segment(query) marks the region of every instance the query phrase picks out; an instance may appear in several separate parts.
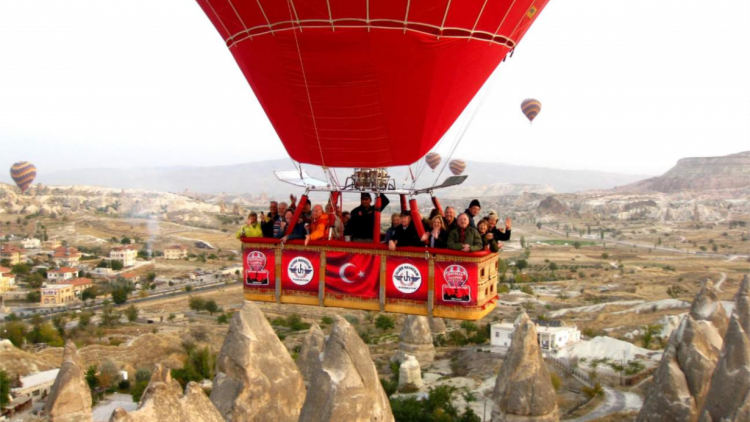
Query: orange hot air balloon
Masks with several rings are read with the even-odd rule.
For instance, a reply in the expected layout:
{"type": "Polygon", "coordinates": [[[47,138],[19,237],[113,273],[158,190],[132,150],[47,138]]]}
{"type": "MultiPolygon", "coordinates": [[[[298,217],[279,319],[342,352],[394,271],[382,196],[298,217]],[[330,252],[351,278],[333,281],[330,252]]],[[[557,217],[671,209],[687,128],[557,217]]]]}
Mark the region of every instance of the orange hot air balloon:
{"type": "Polygon", "coordinates": [[[541,102],[535,99],[527,99],[522,102],[521,107],[522,111],[531,123],[541,110],[541,102]]]}
{"type": "Polygon", "coordinates": [[[466,163],[462,160],[458,159],[453,159],[455,160],[450,161],[449,166],[450,171],[456,176],[461,175],[464,171],[466,167],[466,163]]]}
{"type": "Polygon", "coordinates": [[[21,191],[25,192],[31,184],[35,178],[37,173],[36,168],[33,164],[25,161],[15,163],[11,166],[10,173],[12,178],[21,191]]]}
{"type": "Polygon", "coordinates": [[[429,167],[433,170],[435,170],[438,165],[439,165],[441,161],[441,157],[439,153],[431,152],[426,155],[425,160],[425,161],[429,167]]]}

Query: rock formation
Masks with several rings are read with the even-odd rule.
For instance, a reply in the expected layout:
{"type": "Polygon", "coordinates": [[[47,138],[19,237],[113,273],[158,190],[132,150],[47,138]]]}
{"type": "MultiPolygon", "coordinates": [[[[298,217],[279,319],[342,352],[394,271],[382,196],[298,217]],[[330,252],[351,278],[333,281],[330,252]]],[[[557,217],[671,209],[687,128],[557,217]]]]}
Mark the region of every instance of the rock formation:
{"type": "Polygon", "coordinates": [[[183,396],[180,390],[175,391],[171,378],[166,382],[160,381],[155,371],[137,409],[129,413],[123,409],[118,407],[111,416],[109,422],[155,422],[160,421],[201,422],[223,422],[224,420],[221,415],[211,402],[197,383],[193,382],[188,383],[183,396]]]}
{"type": "Polygon", "coordinates": [[[690,309],[689,314],[694,320],[702,320],[711,322],[717,329],[723,338],[727,330],[728,322],[728,318],[725,310],[711,281],[708,279],[695,298],[690,309]]]}
{"type": "Polygon", "coordinates": [[[737,422],[750,420],[750,340],[740,324],[739,319],[733,316],[730,321],[728,330],[724,339],[724,346],[721,356],[711,379],[711,386],[708,392],[699,421],[704,422],[708,421],[719,422],[737,422]]]}
{"type": "Polygon", "coordinates": [[[432,336],[443,334],[447,331],[445,322],[442,318],[428,317],[429,324],[432,336]]]}
{"type": "Polygon", "coordinates": [[[537,212],[541,214],[555,214],[560,215],[564,214],[568,212],[568,207],[552,196],[548,196],[538,204],[537,212]]]}
{"type": "Polygon", "coordinates": [[[414,356],[407,355],[405,360],[401,363],[399,371],[398,390],[420,388],[424,385],[423,384],[421,373],[421,369],[419,363],[414,356]]]}
{"type": "Polygon", "coordinates": [[[427,316],[408,315],[405,320],[400,336],[399,350],[393,358],[394,361],[402,362],[406,359],[406,355],[412,355],[417,359],[422,367],[427,367],[434,361],[435,351],[430,327],[427,316]]]}
{"type": "Polygon", "coordinates": [[[144,391],[139,401],[139,406],[142,406],[154,389],[156,384],[159,383],[164,384],[171,392],[175,396],[182,394],[182,387],[178,382],[171,377],[171,370],[157,363],[153,371],[148,385],[144,391]]]}
{"type": "Polygon", "coordinates": [[[297,361],[297,365],[304,379],[308,384],[312,375],[320,364],[320,356],[325,346],[325,336],[323,332],[314,322],[305,336],[297,361]]]}
{"type": "Polygon", "coordinates": [[[652,387],[646,397],[638,418],[638,422],[677,421],[695,421],[708,391],[711,375],[719,358],[722,345],[722,340],[716,328],[708,321],[696,321],[690,315],[686,315],[671,336],[661,361],[654,375],[652,387]]]}
{"type": "Polygon", "coordinates": [[[243,308],[234,315],[217,361],[216,373],[210,398],[223,417],[234,422],[251,421],[297,421],[301,407],[305,399],[305,386],[301,375],[285,346],[281,342],[263,314],[255,304],[245,301],[243,308]]]}
{"type": "Polygon", "coordinates": [[[64,348],[62,365],[51,389],[43,410],[51,422],[83,422],[92,421],[91,394],[75,344],[69,340],[64,348]]]}
{"type": "Polygon", "coordinates": [[[541,422],[558,421],[559,417],[556,394],[538,344],[535,325],[524,312],[515,321],[516,328],[513,334],[511,345],[497,377],[493,395],[494,404],[492,414],[492,421],[527,421],[541,422]]]}
{"type": "Polygon", "coordinates": [[[750,275],[745,275],[740,285],[740,287],[735,297],[735,303],[734,314],[737,318],[743,330],[746,334],[750,335],[750,275]]]}
{"type": "Polygon", "coordinates": [[[389,402],[380,382],[378,374],[367,347],[350,324],[341,317],[336,316],[332,331],[326,343],[321,364],[313,374],[307,396],[298,422],[331,422],[338,421],[387,422],[394,421],[389,402]]]}

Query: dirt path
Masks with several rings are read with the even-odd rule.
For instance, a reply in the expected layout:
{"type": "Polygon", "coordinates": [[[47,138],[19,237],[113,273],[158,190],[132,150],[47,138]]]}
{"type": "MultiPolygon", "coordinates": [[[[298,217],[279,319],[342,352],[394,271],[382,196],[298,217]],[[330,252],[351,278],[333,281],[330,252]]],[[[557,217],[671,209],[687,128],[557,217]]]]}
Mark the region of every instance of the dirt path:
{"type": "Polygon", "coordinates": [[[615,390],[608,387],[604,387],[605,399],[601,405],[586,415],[573,419],[567,419],[566,422],[585,422],[594,421],[608,415],[628,410],[638,410],[642,404],[640,397],[633,393],[615,390]]]}
{"type": "Polygon", "coordinates": [[[715,288],[721,292],[721,288],[720,288],[722,284],[726,279],[727,278],[727,274],[722,272],[721,274],[721,278],[714,286],[715,288]]]}

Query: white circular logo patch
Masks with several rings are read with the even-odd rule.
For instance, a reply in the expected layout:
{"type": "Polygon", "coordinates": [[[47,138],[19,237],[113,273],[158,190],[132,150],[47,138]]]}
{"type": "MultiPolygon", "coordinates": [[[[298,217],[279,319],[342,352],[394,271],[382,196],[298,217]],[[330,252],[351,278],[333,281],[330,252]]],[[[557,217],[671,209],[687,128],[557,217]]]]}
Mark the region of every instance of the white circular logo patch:
{"type": "Polygon", "coordinates": [[[410,264],[402,264],[395,268],[392,278],[393,283],[397,290],[403,293],[410,294],[416,292],[420,287],[422,283],[422,277],[420,271],[414,266],[410,264]]]}
{"type": "Polygon", "coordinates": [[[288,275],[292,282],[298,285],[306,285],[311,282],[314,276],[314,269],[312,263],[307,258],[301,257],[296,257],[290,261],[287,269],[288,275]]]}

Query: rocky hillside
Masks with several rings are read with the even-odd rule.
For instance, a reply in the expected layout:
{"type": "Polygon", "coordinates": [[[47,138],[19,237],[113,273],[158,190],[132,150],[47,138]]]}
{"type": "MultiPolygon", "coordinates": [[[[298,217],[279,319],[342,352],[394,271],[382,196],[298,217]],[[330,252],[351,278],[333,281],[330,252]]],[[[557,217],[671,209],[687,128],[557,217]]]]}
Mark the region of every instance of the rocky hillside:
{"type": "Polygon", "coordinates": [[[708,191],[734,189],[750,189],[750,151],[719,157],[686,158],[679,160],[674,167],[661,176],[648,179],[629,185],[617,188],[618,192],[626,192],[641,193],[652,192],[673,193],[687,191],[708,191]]]}

